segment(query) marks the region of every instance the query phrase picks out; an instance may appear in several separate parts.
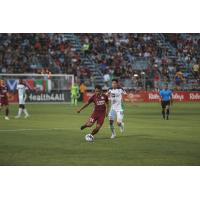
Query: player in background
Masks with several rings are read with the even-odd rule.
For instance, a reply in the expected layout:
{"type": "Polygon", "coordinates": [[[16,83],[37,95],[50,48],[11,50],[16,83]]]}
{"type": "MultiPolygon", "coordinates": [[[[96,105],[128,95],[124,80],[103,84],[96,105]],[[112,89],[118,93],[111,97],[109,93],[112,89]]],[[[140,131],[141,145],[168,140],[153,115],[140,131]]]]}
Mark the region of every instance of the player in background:
{"type": "Polygon", "coordinates": [[[170,106],[172,103],[172,92],[169,88],[168,90],[168,84],[165,84],[163,89],[159,91],[161,92],[160,93],[162,112],[163,119],[165,119],[169,120],[170,106]]]}
{"type": "Polygon", "coordinates": [[[23,112],[25,114],[25,118],[28,118],[29,116],[29,115],[25,107],[26,94],[26,90],[28,89],[24,83],[22,79],[20,79],[18,85],[17,84],[18,96],[19,106],[18,115],[14,118],[20,118],[23,112]]]}
{"type": "Polygon", "coordinates": [[[0,100],[1,110],[5,109],[5,120],[9,120],[8,114],[9,116],[9,109],[8,94],[8,90],[4,80],[1,80],[0,83],[0,100]]]}
{"type": "Polygon", "coordinates": [[[109,103],[107,95],[103,94],[101,86],[97,85],[95,87],[95,94],[89,99],[87,103],[82,106],[77,112],[78,113],[79,113],[89,105],[92,103],[94,103],[94,109],[92,114],[88,121],[83,125],[81,126],[81,130],[93,126],[93,125],[96,121],[96,126],[89,135],[92,139],[92,140],[94,139],[94,135],[99,131],[102,126],[104,122],[105,117],[108,115],[108,109],[109,103]]]}
{"type": "Polygon", "coordinates": [[[79,85],[78,87],[77,83],[74,83],[71,88],[71,105],[77,105],[77,102],[80,95],[79,94],[79,85]]]}
{"type": "Polygon", "coordinates": [[[114,121],[116,117],[117,119],[117,124],[119,127],[121,132],[123,133],[124,131],[124,124],[123,119],[124,115],[123,102],[123,95],[127,94],[126,93],[124,89],[120,87],[119,88],[119,83],[117,79],[113,79],[112,82],[112,88],[109,89],[107,93],[108,96],[111,103],[111,106],[109,114],[109,120],[110,128],[112,133],[111,138],[112,139],[116,137],[116,134],[114,126],[114,121]]]}

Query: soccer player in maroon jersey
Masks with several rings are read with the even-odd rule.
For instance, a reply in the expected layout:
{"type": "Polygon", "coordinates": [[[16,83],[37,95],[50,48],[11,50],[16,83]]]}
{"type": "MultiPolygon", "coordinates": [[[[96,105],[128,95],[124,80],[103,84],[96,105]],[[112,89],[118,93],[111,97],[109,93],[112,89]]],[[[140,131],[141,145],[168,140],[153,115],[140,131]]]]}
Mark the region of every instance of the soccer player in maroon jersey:
{"type": "Polygon", "coordinates": [[[94,139],[94,135],[99,131],[104,122],[105,117],[107,117],[108,113],[109,102],[108,99],[107,95],[103,94],[101,86],[97,85],[95,87],[95,94],[89,99],[87,103],[82,106],[77,112],[78,113],[79,113],[89,105],[89,104],[94,103],[94,108],[93,112],[90,117],[88,121],[83,125],[81,126],[81,130],[82,130],[89,127],[93,126],[93,125],[96,121],[96,126],[89,135],[92,139],[94,139]]]}
{"type": "Polygon", "coordinates": [[[9,120],[8,113],[9,115],[9,110],[8,95],[7,96],[8,91],[5,83],[2,79],[0,82],[0,101],[1,111],[4,107],[5,109],[5,120],[9,120]]]}

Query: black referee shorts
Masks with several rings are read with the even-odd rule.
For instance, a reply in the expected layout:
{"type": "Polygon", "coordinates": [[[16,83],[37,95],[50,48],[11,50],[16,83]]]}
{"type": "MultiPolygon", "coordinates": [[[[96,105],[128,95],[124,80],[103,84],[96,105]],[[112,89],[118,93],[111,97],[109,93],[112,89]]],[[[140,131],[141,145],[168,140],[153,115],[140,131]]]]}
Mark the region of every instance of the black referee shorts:
{"type": "Polygon", "coordinates": [[[162,108],[166,108],[167,105],[171,106],[170,105],[170,100],[168,101],[161,101],[161,104],[162,108]]]}

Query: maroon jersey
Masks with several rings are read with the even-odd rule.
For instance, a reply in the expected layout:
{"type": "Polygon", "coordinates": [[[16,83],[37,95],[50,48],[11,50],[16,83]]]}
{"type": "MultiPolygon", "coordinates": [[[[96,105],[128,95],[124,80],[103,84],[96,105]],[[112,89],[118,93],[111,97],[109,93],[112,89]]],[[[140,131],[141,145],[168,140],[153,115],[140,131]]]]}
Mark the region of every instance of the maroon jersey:
{"type": "Polygon", "coordinates": [[[0,102],[1,106],[7,106],[8,104],[8,100],[7,93],[8,91],[6,86],[0,86],[0,102]]]}
{"type": "Polygon", "coordinates": [[[1,99],[7,99],[7,93],[8,91],[6,86],[0,86],[0,93],[1,99]]]}
{"type": "Polygon", "coordinates": [[[92,103],[93,102],[95,106],[94,108],[94,112],[99,112],[103,113],[106,112],[106,103],[108,103],[108,98],[105,94],[101,94],[97,96],[95,93],[88,101],[88,103],[92,103]]]}

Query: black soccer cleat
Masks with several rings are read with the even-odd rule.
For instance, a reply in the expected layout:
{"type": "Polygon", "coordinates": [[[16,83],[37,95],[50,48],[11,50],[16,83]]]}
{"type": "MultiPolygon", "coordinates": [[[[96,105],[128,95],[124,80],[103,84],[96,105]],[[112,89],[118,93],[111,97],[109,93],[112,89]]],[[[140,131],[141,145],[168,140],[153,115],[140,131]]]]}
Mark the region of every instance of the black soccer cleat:
{"type": "Polygon", "coordinates": [[[82,130],[85,128],[84,125],[79,128],[82,130]]]}
{"type": "Polygon", "coordinates": [[[167,120],[169,120],[169,117],[167,115],[167,120]]]}

